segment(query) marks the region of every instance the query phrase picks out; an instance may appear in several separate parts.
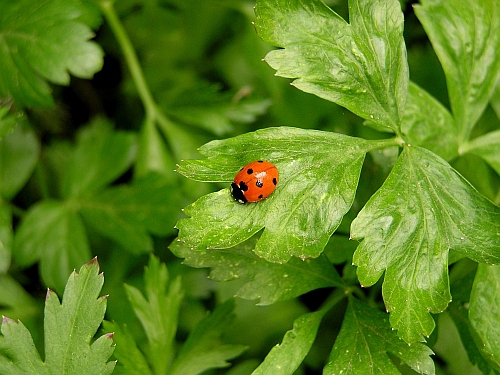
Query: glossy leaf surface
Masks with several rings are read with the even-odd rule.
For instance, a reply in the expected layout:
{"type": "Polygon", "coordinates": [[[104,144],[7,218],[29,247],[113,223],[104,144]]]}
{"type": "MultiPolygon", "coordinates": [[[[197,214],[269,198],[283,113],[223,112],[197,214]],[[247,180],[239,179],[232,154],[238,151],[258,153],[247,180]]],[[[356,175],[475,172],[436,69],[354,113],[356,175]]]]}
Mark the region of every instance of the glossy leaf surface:
{"type": "Polygon", "coordinates": [[[368,202],[353,222],[351,228],[351,237],[362,241],[355,252],[353,261],[358,267],[358,276],[362,285],[369,286],[374,284],[385,272],[383,294],[387,309],[391,314],[391,325],[399,330],[399,335],[407,342],[419,341],[434,330],[434,322],[429,312],[437,313],[444,310],[451,299],[448,280],[448,252],[451,248],[478,262],[495,263],[500,262],[500,209],[481,195],[461,176],[444,161],[431,152],[419,147],[406,147],[382,187],[368,202]]]}
{"type": "Polygon", "coordinates": [[[190,218],[180,220],[176,225],[180,229],[179,239],[189,247],[200,249],[213,248],[221,249],[235,246],[265,228],[255,248],[257,255],[274,262],[285,262],[292,256],[304,259],[320,255],[329,238],[351,206],[353,201],[365,153],[372,148],[376,148],[382,141],[368,141],[334,133],[283,127],[267,129],[220,141],[213,141],[203,146],[200,151],[207,159],[184,161],[177,171],[192,179],[206,181],[222,181],[229,184],[241,167],[254,160],[266,160],[275,164],[279,171],[280,179],[277,188],[270,197],[260,202],[243,205],[235,201],[227,188],[205,196],[186,208],[185,212],[190,218]]]}
{"type": "Polygon", "coordinates": [[[415,12],[425,29],[440,60],[445,73],[453,114],[457,124],[460,144],[468,140],[470,133],[486,106],[500,73],[500,9],[500,5],[497,0],[470,1],[466,0],[422,0],[415,8],[415,12]]]}
{"type": "Polygon", "coordinates": [[[345,374],[397,375],[401,374],[388,355],[390,353],[400,359],[418,373],[423,374],[434,374],[434,363],[430,357],[433,353],[428,347],[421,343],[416,343],[408,346],[392,329],[386,314],[368,306],[354,298],[350,298],[348,307],[345,314],[341,329],[337,337],[328,362],[322,374],[326,375],[345,374]]]}
{"type": "Polygon", "coordinates": [[[265,61],[277,71],[276,75],[295,79],[292,84],[301,90],[308,92],[341,105],[358,115],[392,131],[397,132],[403,115],[408,87],[408,68],[406,58],[406,50],[402,34],[403,30],[403,16],[399,2],[395,0],[378,1],[364,0],[349,0],[349,24],[320,0],[314,0],[305,2],[297,0],[257,0],[255,27],[260,37],[269,44],[284,48],[272,51],[265,57],[265,61]]]}
{"type": "Polygon", "coordinates": [[[455,122],[449,111],[439,102],[423,89],[414,83],[410,83],[409,88],[409,92],[402,125],[402,131],[406,141],[410,144],[424,147],[432,151],[446,160],[451,160],[458,156],[458,133],[455,122]]]}
{"type": "Polygon", "coordinates": [[[241,244],[229,249],[192,250],[177,241],[170,245],[171,251],[177,256],[184,259],[184,263],[192,267],[212,267],[209,277],[217,281],[228,281],[237,279],[248,280],[237,292],[236,296],[251,300],[258,300],[260,305],[265,305],[293,298],[318,288],[338,286],[344,285],[336,270],[324,256],[303,261],[293,258],[288,262],[284,264],[271,263],[255,255],[252,251],[256,242],[253,238],[241,244]]]}

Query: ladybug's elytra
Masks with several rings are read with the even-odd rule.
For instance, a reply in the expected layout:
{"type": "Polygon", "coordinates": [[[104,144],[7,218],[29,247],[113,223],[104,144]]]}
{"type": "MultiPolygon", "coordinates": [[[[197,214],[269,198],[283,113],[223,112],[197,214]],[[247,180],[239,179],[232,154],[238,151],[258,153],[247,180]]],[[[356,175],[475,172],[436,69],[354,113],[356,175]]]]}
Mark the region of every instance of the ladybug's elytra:
{"type": "Polygon", "coordinates": [[[268,197],[275,189],[278,182],[278,169],[270,162],[260,160],[249,163],[240,170],[234,179],[234,181],[231,185],[231,192],[234,199],[240,203],[244,204],[248,202],[258,202],[268,197]]]}

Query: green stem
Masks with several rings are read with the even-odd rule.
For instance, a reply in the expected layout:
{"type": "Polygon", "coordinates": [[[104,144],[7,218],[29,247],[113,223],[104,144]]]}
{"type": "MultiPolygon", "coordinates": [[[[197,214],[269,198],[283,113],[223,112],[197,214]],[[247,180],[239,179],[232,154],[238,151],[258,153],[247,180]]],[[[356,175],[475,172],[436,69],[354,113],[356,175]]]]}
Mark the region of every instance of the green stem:
{"type": "Polygon", "coordinates": [[[114,9],[112,0],[102,0],[99,4],[102,11],[123,52],[127,64],[134,82],[138,91],[139,96],[144,106],[147,120],[156,120],[157,116],[157,110],[155,101],[147,84],[138,59],[137,55],[131,42],[123,26],[114,9]]]}
{"type": "Polygon", "coordinates": [[[320,308],[319,311],[323,311],[325,313],[330,310],[341,301],[345,298],[352,294],[355,291],[356,287],[349,287],[345,288],[338,288],[333,292],[330,295],[320,308]]]}
{"type": "Polygon", "coordinates": [[[402,147],[405,145],[405,141],[402,138],[398,137],[394,137],[396,138],[392,138],[380,140],[369,140],[365,141],[368,142],[370,146],[370,150],[385,148],[395,146],[402,147]]]}

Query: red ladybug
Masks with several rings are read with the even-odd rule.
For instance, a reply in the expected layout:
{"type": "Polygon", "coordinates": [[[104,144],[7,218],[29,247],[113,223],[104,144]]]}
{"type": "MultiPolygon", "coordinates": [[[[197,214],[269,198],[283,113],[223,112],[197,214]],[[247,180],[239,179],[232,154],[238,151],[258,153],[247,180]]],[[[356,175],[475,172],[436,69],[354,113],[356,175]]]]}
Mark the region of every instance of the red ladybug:
{"type": "Polygon", "coordinates": [[[240,203],[244,204],[248,202],[258,202],[268,197],[275,189],[278,182],[278,170],[274,164],[260,160],[249,163],[240,170],[234,179],[234,181],[231,185],[231,192],[234,199],[240,203]]]}

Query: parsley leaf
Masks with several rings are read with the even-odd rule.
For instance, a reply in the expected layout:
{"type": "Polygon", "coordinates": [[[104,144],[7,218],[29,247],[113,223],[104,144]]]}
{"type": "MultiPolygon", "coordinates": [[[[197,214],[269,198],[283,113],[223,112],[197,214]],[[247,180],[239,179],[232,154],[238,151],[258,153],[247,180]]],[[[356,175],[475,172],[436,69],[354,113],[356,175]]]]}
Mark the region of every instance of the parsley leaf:
{"type": "Polygon", "coordinates": [[[241,205],[232,198],[228,188],[204,196],[186,208],[185,213],[191,218],[178,220],[179,239],[189,247],[200,249],[213,248],[221,249],[235,246],[265,228],[254,250],[257,255],[273,262],[284,263],[292,256],[304,259],[319,256],[330,237],[352,204],[365,154],[368,150],[394,141],[368,141],[335,133],[282,127],[261,130],[220,141],[212,141],[200,148],[200,152],[208,158],[201,160],[190,160],[182,162],[178,169],[180,173],[195,180],[231,182],[240,168],[249,162],[256,160],[266,160],[275,164],[280,172],[279,182],[275,192],[268,198],[256,204],[241,205]]]}
{"type": "Polygon", "coordinates": [[[49,289],[46,296],[44,325],[45,337],[45,363],[41,360],[29,332],[21,322],[4,317],[2,321],[0,341],[0,373],[15,375],[40,375],[59,374],[63,375],[78,374],[101,375],[112,374],[116,362],[106,362],[114,350],[112,338],[114,334],[105,334],[91,344],[90,342],[100,325],[106,309],[107,297],[97,298],[104,281],[102,273],[98,275],[99,267],[96,257],[92,261],[82,266],[79,272],[74,271],[68,280],[61,303],[55,293],[49,289]]]}
{"type": "Polygon", "coordinates": [[[12,95],[17,105],[26,106],[51,106],[53,102],[47,81],[57,84],[68,85],[70,80],[69,73],[82,78],[90,78],[93,74],[101,69],[103,62],[103,50],[95,43],[88,40],[94,36],[91,29],[78,18],[87,10],[76,1],[60,0],[20,0],[4,2],[0,7],[0,53],[3,57],[0,61],[0,96],[12,95]]]}
{"type": "Polygon", "coordinates": [[[358,267],[358,277],[363,286],[373,285],[386,269],[383,286],[383,294],[387,309],[391,314],[391,325],[399,330],[399,335],[407,342],[421,341],[422,335],[429,336],[435,324],[429,312],[436,313],[443,311],[451,300],[448,277],[448,252],[451,248],[478,262],[495,263],[500,262],[500,209],[480,194],[461,176],[443,160],[425,148],[407,146],[404,150],[383,186],[367,203],[352,223],[351,236],[362,241],[354,254],[353,261],[358,267]]]}
{"type": "Polygon", "coordinates": [[[319,0],[304,1],[296,0],[257,0],[255,27],[260,37],[269,44],[284,48],[269,52],[265,58],[266,62],[277,71],[276,75],[288,78],[297,78],[292,84],[302,90],[342,105],[354,113],[383,127],[397,133],[402,119],[408,90],[408,69],[403,34],[403,17],[400,4],[397,0],[380,1],[349,0],[349,24],[319,0]]]}

